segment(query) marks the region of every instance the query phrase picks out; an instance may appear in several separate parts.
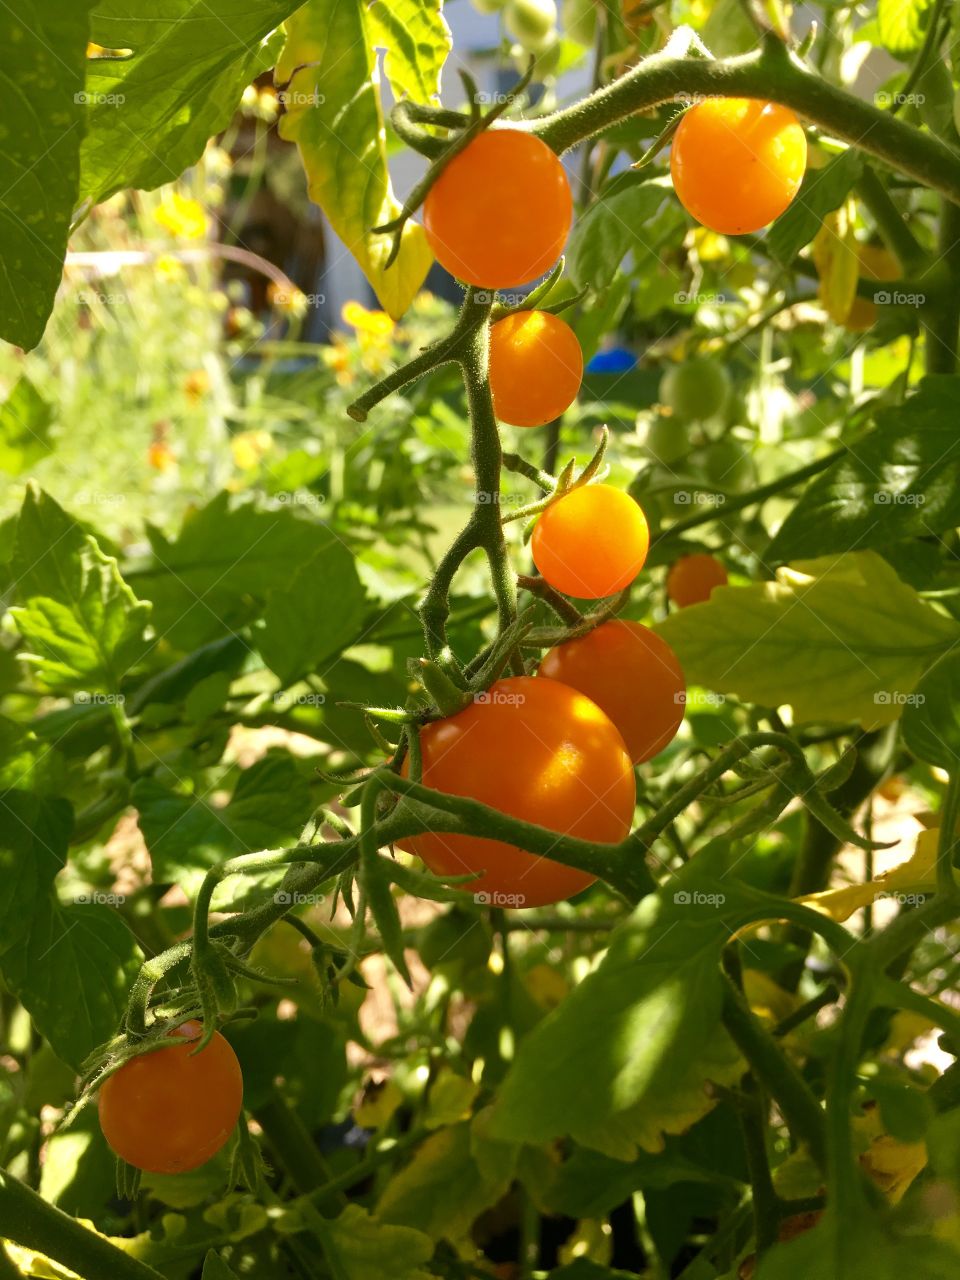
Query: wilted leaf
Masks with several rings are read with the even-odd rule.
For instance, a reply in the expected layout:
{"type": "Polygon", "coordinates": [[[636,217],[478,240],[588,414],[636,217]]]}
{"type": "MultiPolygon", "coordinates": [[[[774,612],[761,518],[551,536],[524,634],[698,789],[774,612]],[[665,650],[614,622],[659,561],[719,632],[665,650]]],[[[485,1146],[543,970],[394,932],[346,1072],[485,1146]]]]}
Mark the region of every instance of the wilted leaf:
{"type": "Polygon", "coordinates": [[[936,879],[935,870],[939,830],[922,831],[918,837],[914,853],[900,864],[864,883],[844,886],[801,897],[798,901],[829,916],[839,922],[845,921],[856,911],[872,904],[878,899],[908,893],[933,892],[936,879]]]}
{"type": "Polygon", "coordinates": [[[434,1250],[433,1241],[423,1233],[408,1226],[393,1225],[381,1222],[358,1205],[350,1203],[339,1216],[328,1223],[327,1231],[341,1267],[343,1280],[381,1280],[388,1275],[393,1280],[431,1280],[431,1275],[421,1267],[432,1257],[434,1250]]]}

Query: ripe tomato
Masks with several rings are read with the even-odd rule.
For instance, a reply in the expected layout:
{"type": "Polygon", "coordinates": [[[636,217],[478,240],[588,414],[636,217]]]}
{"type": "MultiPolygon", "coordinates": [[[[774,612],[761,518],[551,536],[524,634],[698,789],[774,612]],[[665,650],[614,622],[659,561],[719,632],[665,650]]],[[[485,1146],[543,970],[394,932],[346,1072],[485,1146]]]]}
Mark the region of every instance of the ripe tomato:
{"type": "Polygon", "coordinates": [[[491,328],[489,374],[494,406],[498,419],[510,425],[524,427],[541,426],[560,416],[575,400],[582,380],[583,360],[581,347],[573,331],[565,321],[547,311],[519,311],[495,323],[491,328]]]}
{"type": "Polygon", "coordinates": [[[726,370],[717,360],[705,359],[695,359],[669,367],[664,373],[660,383],[659,396],[662,402],[670,407],[674,416],[682,422],[704,421],[719,414],[726,404],[730,388],[730,381],[726,370]]]}
{"type": "Polygon", "coordinates": [[[538,675],[560,681],[584,694],[605,712],[620,732],[634,763],[645,762],[665,748],[674,737],[684,716],[685,679],[678,658],[668,643],[653,631],[634,621],[609,620],[582,637],[560,644],[545,654],[538,675]]]}
{"type": "Polygon", "coordinates": [[[705,553],[696,553],[681,558],[674,563],[668,572],[666,585],[669,598],[680,608],[708,601],[715,587],[726,585],[728,579],[725,567],[716,557],[705,553]]]}
{"type": "Polygon", "coordinates": [[[675,191],[682,205],[700,224],[723,234],[741,234],[757,231],[779,216],[797,194],[805,171],[807,154],[805,134],[792,110],[776,103],[740,98],[709,98],[692,107],[681,119],[671,147],[671,171],[675,191]]]}
{"type": "Polygon", "coordinates": [[[578,598],[595,599],[612,595],[629,585],[643,567],[649,546],[649,529],[643,512],[632,496],[612,486],[600,484],[575,488],[549,505],[540,516],[534,528],[531,544],[533,559],[543,578],[557,590],[578,598]]]}
{"type": "Polygon", "coordinates": [[[193,1055],[193,1042],[200,1038],[201,1024],[190,1021],[176,1030],[169,1048],[155,1050],[130,1059],[102,1084],[98,1103],[101,1128],[110,1147],[124,1161],[144,1171],[167,1174],[190,1171],[206,1162],[225,1145],[236,1125],[242,1106],[243,1082],[239,1063],[230,1044],[218,1032],[201,1052],[193,1055]]]}
{"type": "MultiPolygon", "coordinates": [[[[635,784],[631,762],[619,732],[600,708],[582,694],[556,681],[521,675],[500,680],[457,715],[429,724],[421,731],[424,785],[438,790],[479,800],[509,815],[577,837],[601,843],[617,843],[629,833],[635,805],[635,784]]],[[[474,836],[428,833],[405,840],[404,846],[420,857],[435,874],[484,873],[464,890],[495,906],[538,907],[558,902],[586,888],[596,877],[499,841],[474,836]]]]}
{"type": "Polygon", "coordinates": [[[439,262],[457,278],[480,288],[510,288],[532,281],[549,269],[562,254],[572,220],[572,198],[566,174],[556,154],[536,136],[513,129],[491,129],[479,135],[447,165],[431,189],[424,204],[424,225],[430,245],[439,262]]]}

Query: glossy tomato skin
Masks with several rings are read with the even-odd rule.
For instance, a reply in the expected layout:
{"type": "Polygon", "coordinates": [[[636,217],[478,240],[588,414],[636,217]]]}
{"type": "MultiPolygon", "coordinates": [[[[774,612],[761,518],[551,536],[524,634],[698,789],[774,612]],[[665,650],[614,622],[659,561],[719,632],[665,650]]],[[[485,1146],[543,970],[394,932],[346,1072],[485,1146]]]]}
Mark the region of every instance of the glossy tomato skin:
{"type": "Polygon", "coordinates": [[[758,231],[779,216],[797,195],[806,167],[807,151],[805,135],[793,111],[779,104],[744,98],[709,98],[691,108],[682,118],[671,147],[671,172],[677,197],[692,217],[705,226],[722,234],[742,234],[758,231]]]}
{"type": "MultiPolygon", "coordinates": [[[[459,714],[426,725],[421,733],[424,785],[447,793],[473,798],[514,817],[597,843],[618,843],[630,830],[635,804],[635,783],[631,762],[619,732],[599,708],[580,693],[556,681],[521,675],[500,680],[459,714]]],[[[419,856],[436,875],[483,874],[463,890],[472,895],[486,895],[489,905],[536,908],[561,901],[587,888],[596,877],[496,840],[470,836],[427,833],[405,840],[403,846],[419,856]]]]}
{"type": "Polygon", "coordinates": [[[531,543],[533,559],[541,575],[555,589],[576,598],[597,599],[616,594],[631,583],[643,567],[649,547],[649,529],[642,509],[628,494],[610,485],[598,484],[575,488],[548,506],[540,516],[534,528],[531,543]]]}
{"type": "Polygon", "coordinates": [[[518,427],[542,426],[563,414],[576,398],[583,377],[583,359],[581,347],[571,327],[559,317],[546,311],[519,311],[495,323],[490,330],[489,376],[496,415],[501,422],[518,427]]]}
{"type": "Polygon", "coordinates": [[[726,569],[716,557],[705,553],[696,553],[681,558],[672,565],[667,576],[667,591],[669,599],[679,607],[685,607],[707,601],[716,587],[726,585],[728,581],[726,569]]]}
{"type": "Polygon", "coordinates": [[[531,134],[509,129],[492,129],[480,134],[445,167],[424,203],[424,225],[430,245],[439,262],[456,278],[483,289],[508,288],[530,282],[551,268],[562,254],[572,220],[572,199],[569,184],[561,162],[547,145],[531,134]]]}
{"type": "Polygon", "coordinates": [[[230,1044],[218,1032],[201,1052],[193,1055],[194,1043],[202,1033],[199,1022],[187,1022],[171,1036],[171,1047],[144,1053],[127,1061],[100,1089],[98,1108],[102,1132],[115,1154],[136,1168],[153,1173],[172,1174],[189,1171],[205,1163],[226,1144],[236,1125],[242,1106],[243,1083],[239,1063],[230,1044]]]}
{"type": "Polygon", "coordinates": [[[634,621],[610,620],[581,637],[554,647],[543,658],[538,675],[563,682],[587,696],[606,713],[619,731],[635,764],[645,762],[663,750],[673,739],[684,716],[686,684],[680,662],[670,645],[652,630],[634,621]]]}

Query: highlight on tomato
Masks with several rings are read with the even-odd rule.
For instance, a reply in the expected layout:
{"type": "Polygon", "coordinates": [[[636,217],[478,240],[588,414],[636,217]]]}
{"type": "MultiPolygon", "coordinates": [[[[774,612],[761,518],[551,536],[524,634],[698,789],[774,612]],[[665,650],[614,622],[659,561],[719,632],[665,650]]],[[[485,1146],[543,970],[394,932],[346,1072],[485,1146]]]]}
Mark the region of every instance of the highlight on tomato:
{"type": "MultiPolygon", "coordinates": [[[[516,818],[597,843],[617,843],[629,833],[635,806],[635,784],[632,763],[619,731],[604,712],[585,695],[559,681],[519,675],[499,680],[458,714],[426,725],[420,734],[424,786],[477,800],[516,818]]],[[[595,876],[509,844],[487,838],[430,832],[406,839],[404,845],[438,875],[482,874],[464,887],[480,903],[517,908],[547,906],[577,894],[594,882],[595,876]]]]}
{"type": "Polygon", "coordinates": [[[490,333],[489,376],[495,412],[500,422],[519,427],[541,426],[561,416],[577,398],[583,375],[583,356],[579,341],[570,326],[558,316],[546,311],[533,310],[516,312],[493,324],[490,333]]]}
{"type": "Polygon", "coordinates": [[[227,1143],[236,1126],[242,1108],[243,1082],[239,1062],[229,1042],[218,1031],[198,1054],[194,1047],[202,1032],[200,1022],[189,1021],[171,1033],[169,1046],[145,1052],[126,1061],[100,1088],[98,1106],[100,1125],[107,1143],[118,1157],[142,1171],[164,1174],[188,1172],[207,1162],[227,1143]]]}
{"type": "Polygon", "coordinates": [[[558,591],[577,598],[597,599],[613,595],[630,585],[643,567],[649,547],[649,528],[642,509],[630,495],[610,485],[599,484],[576,487],[553,502],[542,512],[534,528],[530,545],[534,562],[542,577],[558,591]]]}
{"type": "Polygon", "coordinates": [[[645,762],[663,750],[675,737],[684,716],[686,687],[683,670],[673,648],[654,631],[638,622],[616,619],[604,623],[582,636],[557,645],[543,657],[538,676],[559,681],[584,694],[605,712],[621,734],[634,764],[645,762]]]}
{"type": "Polygon", "coordinates": [[[779,104],[752,98],[708,98],[691,107],[683,116],[672,141],[670,164],[675,194],[689,214],[705,227],[723,234],[744,234],[760,230],[782,214],[797,194],[807,166],[806,136],[793,111],[779,104]]]}
{"type": "Polygon", "coordinates": [[[514,129],[490,129],[481,133],[446,165],[424,202],[424,225],[429,243],[438,261],[455,277],[471,285],[489,289],[514,287],[530,282],[548,271],[561,256],[572,222],[573,205],[569,183],[559,158],[545,143],[532,134],[514,129]]]}
{"type": "Polygon", "coordinates": [[[666,582],[668,598],[680,608],[708,601],[714,589],[727,584],[728,576],[724,565],[715,557],[707,553],[694,553],[678,559],[669,569],[666,582]]]}

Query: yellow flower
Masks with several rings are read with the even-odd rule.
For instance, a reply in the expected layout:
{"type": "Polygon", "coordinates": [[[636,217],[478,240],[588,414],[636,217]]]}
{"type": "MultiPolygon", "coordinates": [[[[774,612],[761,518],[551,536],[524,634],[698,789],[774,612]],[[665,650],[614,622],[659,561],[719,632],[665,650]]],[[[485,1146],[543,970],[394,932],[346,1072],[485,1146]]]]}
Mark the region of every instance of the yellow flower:
{"type": "Polygon", "coordinates": [[[271,434],[265,429],[243,433],[234,437],[231,442],[231,447],[235,463],[240,470],[252,470],[258,466],[265,453],[269,451],[273,443],[271,434]]]}
{"type": "Polygon", "coordinates": [[[191,371],[184,380],[183,389],[188,399],[196,401],[202,398],[210,389],[210,380],[207,371],[201,368],[191,371]]]}
{"type": "Polygon", "coordinates": [[[208,224],[207,215],[202,205],[194,199],[182,196],[175,191],[164,199],[154,215],[158,224],[174,236],[190,239],[201,239],[206,235],[208,224]]]}
{"type": "Polygon", "coordinates": [[[395,323],[385,312],[377,310],[369,310],[357,301],[349,301],[342,307],[341,316],[344,322],[361,334],[379,338],[384,338],[390,335],[395,327],[395,323]]]}
{"type": "Polygon", "coordinates": [[[185,270],[181,262],[170,254],[163,254],[156,259],[155,268],[157,274],[161,279],[169,281],[178,281],[184,277],[185,270]]]}
{"type": "Polygon", "coordinates": [[[148,446],[148,462],[149,466],[161,472],[169,470],[176,462],[175,454],[169,445],[164,440],[155,440],[148,446]]]}

